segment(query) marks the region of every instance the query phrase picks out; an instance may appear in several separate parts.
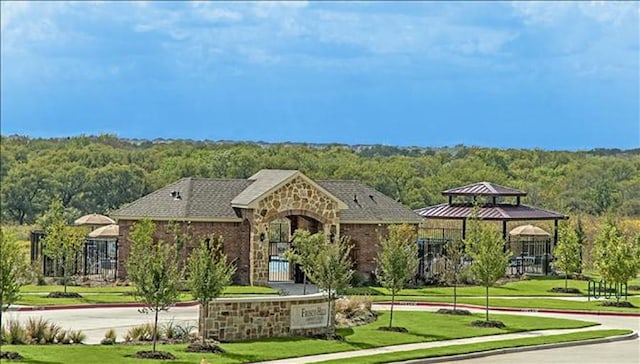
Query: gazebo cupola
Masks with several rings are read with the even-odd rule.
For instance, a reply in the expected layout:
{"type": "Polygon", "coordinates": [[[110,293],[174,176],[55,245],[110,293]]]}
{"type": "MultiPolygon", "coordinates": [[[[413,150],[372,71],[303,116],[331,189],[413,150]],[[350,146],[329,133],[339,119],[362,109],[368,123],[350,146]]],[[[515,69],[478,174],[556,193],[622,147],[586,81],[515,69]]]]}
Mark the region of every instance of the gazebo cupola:
{"type": "Polygon", "coordinates": [[[487,182],[480,182],[474,184],[450,189],[443,191],[442,194],[448,197],[449,206],[454,204],[454,198],[465,200],[463,203],[475,203],[496,205],[507,203],[507,198],[511,198],[515,197],[514,205],[519,206],[521,203],[521,197],[526,196],[526,192],[519,190],[502,186],[487,182]],[[478,197],[484,197],[487,201],[478,201],[478,197]]]}

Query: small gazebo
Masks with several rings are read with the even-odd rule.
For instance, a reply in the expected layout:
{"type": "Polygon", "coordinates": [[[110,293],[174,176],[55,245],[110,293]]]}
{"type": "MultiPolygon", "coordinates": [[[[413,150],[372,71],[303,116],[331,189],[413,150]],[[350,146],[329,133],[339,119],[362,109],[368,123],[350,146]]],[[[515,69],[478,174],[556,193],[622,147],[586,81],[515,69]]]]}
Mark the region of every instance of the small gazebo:
{"type": "MultiPolygon", "coordinates": [[[[552,243],[556,244],[558,237],[558,221],[569,218],[566,215],[538,207],[521,204],[521,199],[528,194],[524,191],[487,182],[481,182],[473,184],[449,189],[441,193],[448,198],[448,202],[415,210],[416,214],[426,218],[420,233],[420,242],[425,254],[428,258],[435,257],[442,253],[442,247],[450,240],[463,240],[466,236],[467,220],[473,217],[474,208],[478,218],[485,222],[497,224],[501,231],[504,239],[510,242],[513,238],[508,234],[510,225],[534,222],[546,224],[553,224],[553,240],[547,233],[547,239],[537,239],[534,260],[540,263],[540,273],[545,274],[549,273],[548,264],[551,258],[552,243]]],[[[513,239],[520,239],[521,235],[515,235],[513,239]]],[[[428,270],[427,264],[424,269],[428,270]]]]}

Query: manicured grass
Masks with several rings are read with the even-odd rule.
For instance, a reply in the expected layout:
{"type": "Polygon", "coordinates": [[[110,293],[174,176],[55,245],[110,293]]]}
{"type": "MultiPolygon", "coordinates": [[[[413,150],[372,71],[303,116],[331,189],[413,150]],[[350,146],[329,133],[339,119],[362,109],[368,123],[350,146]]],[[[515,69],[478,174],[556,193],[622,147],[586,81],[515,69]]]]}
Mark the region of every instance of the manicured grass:
{"type": "MultiPolygon", "coordinates": [[[[528,280],[524,280],[509,282],[503,285],[495,287],[490,287],[489,292],[490,296],[580,296],[575,294],[552,293],[548,291],[554,287],[565,287],[564,279],[544,277],[534,277],[528,280]]],[[[418,289],[405,289],[400,291],[399,295],[406,296],[453,296],[453,287],[426,287],[418,289]]],[[[391,295],[387,289],[380,287],[361,287],[348,289],[348,294],[391,295]]],[[[485,292],[485,288],[480,286],[466,286],[457,288],[457,293],[459,297],[468,296],[484,296],[485,292]]],[[[586,296],[588,291],[588,282],[584,280],[568,280],[568,287],[577,288],[581,291],[583,296],[586,296]]],[[[631,280],[628,285],[640,285],[640,280],[631,280]]],[[[640,291],[629,291],[630,294],[636,293],[640,293],[640,291]]]]}
{"type": "MultiPolygon", "coordinates": [[[[348,358],[349,364],[364,364],[383,363],[416,359],[444,356],[456,355],[479,352],[499,349],[568,342],[617,336],[631,333],[631,330],[596,330],[569,334],[564,334],[517,339],[503,341],[456,345],[446,346],[435,348],[414,350],[410,351],[390,353],[362,357],[348,358]]],[[[343,363],[345,359],[320,362],[325,364],[334,363],[343,363]]]]}
{"type": "MultiPolygon", "coordinates": [[[[197,363],[204,358],[213,363],[240,363],[362,349],[390,345],[500,334],[532,330],[587,327],[596,323],[572,320],[507,315],[491,315],[492,319],[502,320],[508,327],[503,329],[469,327],[469,322],[481,318],[481,314],[468,317],[442,315],[426,312],[394,312],[394,326],[402,326],[410,329],[408,334],[378,331],[376,328],[387,325],[388,313],[384,311],[378,321],[364,326],[339,330],[340,334],[345,335],[346,341],[327,341],[304,338],[290,338],[258,340],[236,343],[221,344],[228,353],[220,355],[184,353],[185,345],[160,345],[159,350],[170,351],[179,358],[171,363],[197,363]]],[[[121,345],[109,346],[67,346],[52,345],[48,346],[3,346],[3,350],[17,351],[26,358],[23,363],[45,364],[85,362],[88,357],[100,358],[100,363],[144,363],[148,361],[134,359],[126,356],[141,350],[150,350],[150,345],[138,346],[121,345]]]]}
{"type": "MultiPolygon", "coordinates": [[[[597,301],[583,302],[549,298],[535,299],[495,299],[490,297],[489,302],[490,307],[520,308],[527,309],[557,309],[574,310],[597,311],[628,312],[640,312],[640,308],[627,308],[600,306],[601,301],[597,301]]],[[[422,296],[397,296],[396,301],[408,301],[435,302],[452,303],[452,297],[422,296]]],[[[485,298],[479,298],[459,297],[457,301],[459,303],[469,304],[485,306],[485,298]]],[[[390,296],[373,296],[373,301],[390,301],[390,296]]],[[[636,306],[640,307],[640,297],[632,297],[627,300],[636,306]]]]}
{"type": "MultiPolygon", "coordinates": [[[[55,291],[63,291],[64,286],[24,286],[21,291],[22,295],[16,303],[21,305],[40,306],[78,304],[113,303],[124,303],[137,301],[135,296],[127,295],[122,294],[126,292],[133,292],[136,288],[128,286],[119,287],[111,286],[90,288],[72,286],[68,287],[68,292],[78,292],[84,296],[81,298],[47,298],[45,293],[55,291]],[[44,293],[42,295],[31,293],[44,293]]],[[[225,289],[223,296],[240,296],[263,295],[276,295],[278,291],[268,287],[248,286],[230,286],[225,289]]],[[[179,301],[191,301],[193,298],[190,293],[185,292],[180,295],[179,301]]]]}

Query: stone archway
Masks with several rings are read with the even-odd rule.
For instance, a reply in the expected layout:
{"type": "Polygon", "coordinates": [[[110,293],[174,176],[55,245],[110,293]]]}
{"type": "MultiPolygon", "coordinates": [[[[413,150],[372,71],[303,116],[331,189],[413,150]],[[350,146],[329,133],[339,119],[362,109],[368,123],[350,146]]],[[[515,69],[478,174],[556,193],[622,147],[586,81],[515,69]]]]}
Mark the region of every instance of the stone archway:
{"type": "Polygon", "coordinates": [[[251,235],[251,277],[253,285],[265,285],[269,280],[269,224],[274,220],[285,217],[300,216],[306,219],[311,219],[318,222],[316,227],[328,235],[333,233],[336,237],[339,233],[339,206],[335,199],[321,191],[300,177],[296,177],[276,190],[270,193],[259,201],[256,208],[252,210],[249,217],[251,221],[252,230],[251,235]]]}

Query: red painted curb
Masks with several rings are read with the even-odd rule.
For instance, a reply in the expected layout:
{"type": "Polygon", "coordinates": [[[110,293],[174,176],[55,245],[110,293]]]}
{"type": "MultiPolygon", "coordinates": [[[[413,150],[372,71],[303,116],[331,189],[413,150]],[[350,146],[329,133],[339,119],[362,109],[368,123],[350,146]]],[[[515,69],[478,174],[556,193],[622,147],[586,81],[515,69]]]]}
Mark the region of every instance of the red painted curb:
{"type": "MultiPolygon", "coordinates": [[[[138,307],[140,308],[145,307],[143,304],[135,302],[137,303],[114,303],[92,304],[85,304],[63,305],[41,306],[30,306],[20,307],[13,311],[47,311],[54,310],[77,309],[105,308],[134,308],[138,307]]],[[[188,301],[184,302],[178,302],[171,307],[188,307],[193,306],[199,303],[196,301],[188,301]]]]}
{"type": "MultiPolygon", "coordinates": [[[[493,307],[488,308],[495,311],[518,312],[530,312],[570,314],[594,315],[603,316],[619,316],[640,317],[640,313],[630,312],[597,311],[571,310],[535,308],[515,308],[493,307]]],[[[442,302],[438,303],[434,302],[408,301],[399,301],[394,304],[404,306],[452,306],[454,304],[442,302]]],[[[472,305],[468,304],[458,304],[455,306],[459,307],[475,309],[485,309],[485,306],[472,305]]],[[[374,302],[374,304],[391,304],[391,302],[374,302]]]]}

